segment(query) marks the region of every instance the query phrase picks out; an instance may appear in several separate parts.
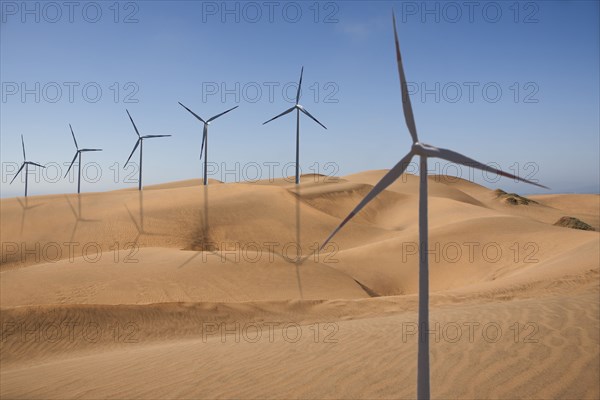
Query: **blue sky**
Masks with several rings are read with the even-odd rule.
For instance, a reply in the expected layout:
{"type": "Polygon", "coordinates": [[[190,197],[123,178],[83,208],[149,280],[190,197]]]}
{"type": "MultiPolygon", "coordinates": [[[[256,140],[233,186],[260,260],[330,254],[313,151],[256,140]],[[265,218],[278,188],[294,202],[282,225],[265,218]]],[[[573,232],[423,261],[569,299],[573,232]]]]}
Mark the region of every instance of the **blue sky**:
{"type": "MultiPolygon", "coordinates": [[[[124,110],[128,109],[144,134],[173,134],[172,138],[149,140],[144,147],[144,185],[200,177],[202,172],[199,156],[202,126],[177,104],[178,100],[206,118],[239,104],[238,108],[210,125],[209,156],[213,178],[231,181],[293,174],[295,151],[295,118],[290,114],[265,126],[261,123],[291,106],[301,66],[305,67],[302,104],[329,128],[324,130],[306,117],[301,122],[301,165],[304,172],[344,175],[365,170],[390,168],[410,149],[410,138],[403,120],[390,13],[396,10],[399,35],[420,138],[424,142],[454,150],[507,171],[536,179],[558,192],[598,192],[599,180],[599,108],[599,2],[593,1],[483,2],[381,2],[209,2],[191,1],[75,2],[71,9],[63,3],[1,1],[0,49],[2,85],[0,155],[2,163],[1,195],[6,198],[23,194],[22,178],[8,185],[22,160],[19,135],[24,134],[29,159],[49,166],[44,173],[30,172],[30,195],[77,191],[74,177],[60,180],[75,152],[67,124],[72,124],[81,147],[102,147],[104,152],[84,154],[84,192],[136,187],[136,167],[122,168],[137,138],[124,110]]],[[[460,175],[490,187],[535,194],[536,188],[462,169],[460,175]]],[[[444,162],[433,163],[430,173],[458,173],[456,168],[444,162]]]]}

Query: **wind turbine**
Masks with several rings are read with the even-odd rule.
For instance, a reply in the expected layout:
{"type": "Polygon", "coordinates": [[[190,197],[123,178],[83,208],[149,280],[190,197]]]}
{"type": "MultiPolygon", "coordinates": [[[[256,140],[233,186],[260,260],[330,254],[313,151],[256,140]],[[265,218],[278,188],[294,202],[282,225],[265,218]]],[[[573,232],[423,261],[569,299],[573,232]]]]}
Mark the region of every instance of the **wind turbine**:
{"type": "Polygon", "coordinates": [[[102,149],[79,149],[71,124],[69,125],[71,132],[76,148],[76,152],[74,157],[65,175],[66,178],[75,161],[78,157],[78,184],[77,189],[78,187],[77,193],[80,194],[81,172],[81,154],[84,152],[91,152],[102,151],[102,149]]]}
{"type": "Polygon", "coordinates": [[[25,168],[25,197],[27,197],[28,187],[28,169],[29,165],[39,166],[37,167],[45,168],[45,166],[43,166],[37,163],[29,161],[27,161],[25,150],[23,135],[21,135],[22,143],[23,154],[24,160],[20,168],[11,181],[10,184],[12,184],[21,171],[25,168]]]}
{"type": "Polygon", "coordinates": [[[429,341],[428,335],[429,329],[429,297],[428,264],[428,214],[427,187],[427,158],[440,158],[455,163],[477,168],[484,171],[491,172],[544,188],[549,188],[536,183],[498,170],[451,150],[439,148],[425,144],[419,141],[406,81],[396,29],[395,15],[393,13],[393,22],[397,62],[400,79],[404,117],[413,142],[410,152],[395,165],[373,188],[365,197],[331,234],[320,248],[321,251],[340,229],[374,198],[400,177],[407,167],[412,157],[419,156],[420,160],[419,228],[419,333],[417,380],[417,399],[430,399],[429,341]]]}
{"type": "Polygon", "coordinates": [[[212,117],[206,120],[206,121],[180,102],[178,103],[200,121],[204,124],[203,132],[203,136],[200,155],[200,161],[202,158],[202,154],[204,150],[204,185],[208,185],[207,174],[207,149],[208,145],[207,142],[208,132],[208,128],[211,122],[216,119],[225,114],[239,107],[240,106],[236,106],[212,117]]]}
{"type": "Polygon", "coordinates": [[[139,173],[139,185],[138,189],[142,191],[142,170],[143,140],[146,139],[164,137],[169,137],[172,135],[149,135],[141,136],[128,110],[126,110],[130,120],[138,137],[138,139],[131,153],[124,166],[125,169],[128,163],[135,151],[139,145],[140,150],[139,173]]]}
{"type": "Polygon", "coordinates": [[[298,87],[295,105],[287,110],[265,122],[262,124],[264,125],[274,120],[295,110],[296,110],[297,121],[296,126],[296,171],[295,183],[299,185],[299,158],[300,124],[300,112],[305,114],[325,129],[328,129],[321,123],[312,115],[301,105],[299,103],[303,73],[303,66],[301,69],[301,74],[298,87]]]}

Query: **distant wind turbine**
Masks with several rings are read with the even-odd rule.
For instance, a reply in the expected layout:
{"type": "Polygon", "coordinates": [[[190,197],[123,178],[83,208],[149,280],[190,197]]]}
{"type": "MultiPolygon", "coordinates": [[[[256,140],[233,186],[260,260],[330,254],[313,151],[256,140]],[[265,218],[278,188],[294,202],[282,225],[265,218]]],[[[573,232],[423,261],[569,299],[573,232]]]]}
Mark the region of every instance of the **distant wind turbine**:
{"type": "Polygon", "coordinates": [[[128,110],[126,110],[130,120],[138,137],[138,139],[131,153],[124,166],[125,169],[128,163],[135,151],[139,145],[140,150],[139,171],[139,185],[138,189],[142,191],[142,168],[143,146],[143,140],[146,139],[164,137],[169,137],[172,135],[149,135],[141,136],[128,110]]]}
{"type": "Polygon", "coordinates": [[[321,251],[340,229],[374,198],[400,177],[407,167],[413,156],[420,156],[420,186],[419,209],[419,332],[417,382],[417,399],[430,399],[429,339],[429,293],[428,270],[428,211],[427,188],[427,158],[440,158],[455,163],[477,168],[486,171],[548,189],[547,187],[525,179],[500,171],[451,150],[439,148],[419,142],[416,127],[404,72],[396,29],[395,15],[393,13],[393,22],[398,70],[400,78],[404,117],[413,142],[410,152],[393,167],[373,188],[365,197],[331,234],[320,248],[321,251]]]}
{"type": "Polygon", "coordinates": [[[200,121],[204,124],[202,142],[200,156],[201,161],[203,153],[204,150],[204,172],[203,176],[204,180],[204,185],[208,185],[207,174],[207,154],[208,142],[207,144],[208,136],[208,128],[211,122],[216,119],[225,114],[239,107],[240,106],[236,106],[212,117],[206,120],[206,121],[180,102],[178,103],[200,121]]]}
{"type": "Polygon", "coordinates": [[[65,175],[66,178],[75,161],[78,157],[78,180],[77,193],[80,194],[81,172],[81,154],[84,152],[91,152],[102,151],[102,149],[79,149],[71,124],[69,125],[71,132],[76,148],[76,152],[74,157],[65,175]]]}
{"type": "Polygon", "coordinates": [[[297,93],[295,105],[287,110],[265,122],[262,124],[264,125],[274,120],[295,110],[297,115],[296,132],[296,171],[295,183],[299,185],[299,153],[300,131],[300,112],[305,114],[325,129],[328,129],[321,123],[312,115],[301,105],[299,103],[303,73],[303,66],[301,72],[297,93]]]}
{"type": "Polygon", "coordinates": [[[45,168],[45,166],[43,166],[37,163],[29,161],[27,161],[25,150],[23,135],[21,135],[22,143],[22,147],[24,160],[21,166],[11,181],[10,184],[12,184],[21,171],[25,168],[25,197],[27,197],[28,191],[28,169],[29,165],[39,166],[37,167],[45,168]]]}

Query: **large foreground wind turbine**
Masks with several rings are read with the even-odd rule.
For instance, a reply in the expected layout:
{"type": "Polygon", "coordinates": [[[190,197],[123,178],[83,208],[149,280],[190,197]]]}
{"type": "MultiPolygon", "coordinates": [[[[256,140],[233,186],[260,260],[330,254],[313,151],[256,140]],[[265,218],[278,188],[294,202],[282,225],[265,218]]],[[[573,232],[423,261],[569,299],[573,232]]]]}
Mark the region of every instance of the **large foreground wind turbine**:
{"type": "Polygon", "coordinates": [[[21,135],[22,142],[22,146],[24,161],[19,169],[11,181],[10,184],[12,184],[21,171],[25,168],[25,197],[27,197],[28,191],[28,166],[31,165],[37,166],[42,168],[46,168],[43,166],[37,163],[29,161],[27,161],[25,150],[23,135],[21,135]]]}
{"type": "Polygon", "coordinates": [[[428,221],[427,214],[428,210],[427,191],[427,158],[438,158],[518,180],[547,189],[545,186],[495,169],[451,150],[439,148],[419,142],[404,72],[396,29],[395,15],[393,20],[397,61],[401,87],[404,117],[413,142],[410,152],[393,167],[373,188],[348,216],[341,223],[326,240],[321,247],[321,251],[325,246],[342,227],[373,199],[395,181],[404,172],[413,156],[420,156],[420,188],[419,211],[419,332],[417,381],[417,399],[430,399],[429,343],[428,333],[429,329],[428,303],[429,299],[428,264],[428,221]]]}
{"type": "Polygon", "coordinates": [[[128,163],[138,146],[139,146],[140,150],[139,171],[139,185],[138,189],[142,191],[142,168],[143,146],[143,140],[146,139],[164,137],[169,137],[172,135],[149,135],[141,136],[128,110],[126,110],[130,120],[132,122],[135,132],[138,137],[138,139],[131,153],[124,166],[124,169],[128,163]]]}
{"type": "Polygon", "coordinates": [[[81,172],[81,154],[84,152],[91,152],[102,151],[102,149],[79,149],[71,124],[69,124],[72,135],[76,148],[76,152],[74,157],[65,175],[66,178],[75,161],[78,157],[78,178],[77,193],[80,194],[81,172]]]}
{"type": "Polygon", "coordinates": [[[192,111],[187,107],[180,102],[178,103],[200,121],[204,124],[202,142],[200,156],[200,161],[202,158],[202,154],[204,150],[204,176],[203,174],[204,181],[204,185],[208,185],[207,174],[207,154],[208,142],[207,144],[208,136],[208,128],[211,122],[216,119],[225,114],[239,107],[240,106],[236,106],[212,117],[206,120],[206,121],[192,111]]]}
{"type": "Polygon", "coordinates": [[[268,123],[274,120],[295,110],[296,110],[297,119],[296,128],[296,170],[295,183],[298,184],[299,182],[299,158],[300,124],[300,112],[305,114],[325,129],[328,129],[321,123],[312,115],[301,105],[299,103],[303,73],[303,66],[301,69],[301,74],[298,87],[295,105],[287,110],[278,115],[263,123],[263,125],[268,123]]]}

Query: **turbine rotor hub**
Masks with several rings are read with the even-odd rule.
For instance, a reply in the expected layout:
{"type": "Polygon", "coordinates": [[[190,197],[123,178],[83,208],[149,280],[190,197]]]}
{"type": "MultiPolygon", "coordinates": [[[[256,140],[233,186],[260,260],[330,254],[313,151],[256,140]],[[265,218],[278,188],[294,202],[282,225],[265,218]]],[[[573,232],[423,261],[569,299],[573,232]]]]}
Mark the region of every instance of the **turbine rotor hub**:
{"type": "Polygon", "coordinates": [[[419,142],[415,142],[412,146],[412,150],[411,151],[416,155],[422,156],[424,153],[424,148],[423,144],[419,142]]]}
{"type": "Polygon", "coordinates": [[[412,146],[412,153],[421,156],[426,156],[433,150],[438,150],[435,147],[430,145],[419,142],[415,142],[412,146]]]}

